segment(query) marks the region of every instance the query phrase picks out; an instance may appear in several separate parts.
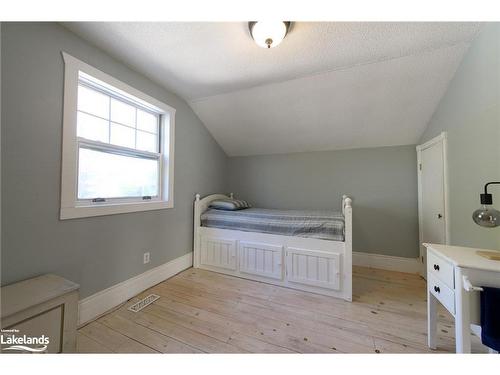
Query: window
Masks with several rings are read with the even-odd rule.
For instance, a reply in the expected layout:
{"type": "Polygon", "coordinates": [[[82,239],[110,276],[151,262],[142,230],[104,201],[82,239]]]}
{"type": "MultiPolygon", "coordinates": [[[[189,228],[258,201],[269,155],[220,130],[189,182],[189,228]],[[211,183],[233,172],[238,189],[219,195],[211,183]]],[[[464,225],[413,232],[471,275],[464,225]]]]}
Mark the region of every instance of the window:
{"type": "Polygon", "coordinates": [[[166,104],[162,103],[63,52],[65,64],[65,84],[64,107],[61,212],[61,219],[112,214],[173,207],[173,138],[175,110],[166,104]]]}

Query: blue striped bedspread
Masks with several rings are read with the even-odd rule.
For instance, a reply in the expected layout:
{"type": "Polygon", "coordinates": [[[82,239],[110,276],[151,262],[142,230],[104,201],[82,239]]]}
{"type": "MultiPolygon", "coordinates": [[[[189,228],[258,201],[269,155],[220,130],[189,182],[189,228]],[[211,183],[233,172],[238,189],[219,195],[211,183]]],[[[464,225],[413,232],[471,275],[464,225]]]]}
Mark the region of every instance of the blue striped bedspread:
{"type": "Polygon", "coordinates": [[[244,210],[229,211],[209,209],[201,215],[201,225],[207,227],[274,234],[312,238],[337,241],[344,241],[344,217],[341,212],[322,210],[285,210],[254,208],[242,209],[244,210]]]}

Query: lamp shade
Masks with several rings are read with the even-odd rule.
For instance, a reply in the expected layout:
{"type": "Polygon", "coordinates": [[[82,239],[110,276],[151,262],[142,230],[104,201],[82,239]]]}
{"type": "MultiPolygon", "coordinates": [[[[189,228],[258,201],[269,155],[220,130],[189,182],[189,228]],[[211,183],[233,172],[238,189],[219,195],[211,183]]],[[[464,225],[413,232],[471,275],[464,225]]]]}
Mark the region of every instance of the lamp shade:
{"type": "Polygon", "coordinates": [[[479,225],[484,227],[488,227],[492,228],[500,225],[500,212],[496,210],[485,205],[481,208],[473,212],[472,218],[475,223],[479,225]]]}
{"type": "Polygon", "coordinates": [[[264,48],[272,48],[280,44],[286,35],[290,24],[290,22],[278,21],[259,21],[257,22],[249,22],[249,29],[252,37],[256,43],[258,45],[264,48]]]}
{"type": "Polygon", "coordinates": [[[480,194],[480,202],[483,207],[473,212],[472,218],[475,223],[483,227],[491,228],[496,227],[500,225],[500,212],[488,206],[493,205],[493,198],[492,194],[488,193],[488,185],[500,185],[500,181],[492,181],[484,184],[484,193],[480,194]]]}

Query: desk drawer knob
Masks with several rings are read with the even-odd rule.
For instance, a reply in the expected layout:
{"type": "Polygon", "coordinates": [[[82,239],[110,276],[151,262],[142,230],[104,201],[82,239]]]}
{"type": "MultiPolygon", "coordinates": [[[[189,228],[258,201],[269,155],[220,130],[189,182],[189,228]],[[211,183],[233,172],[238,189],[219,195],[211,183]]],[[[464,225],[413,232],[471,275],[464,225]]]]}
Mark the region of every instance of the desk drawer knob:
{"type": "Polygon", "coordinates": [[[438,286],[434,286],[434,290],[435,292],[440,293],[440,288],[438,286]]]}
{"type": "Polygon", "coordinates": [[[434,270],[439,271],[440,268],[439,265],[435,264],[433,266],[434,270]]]}

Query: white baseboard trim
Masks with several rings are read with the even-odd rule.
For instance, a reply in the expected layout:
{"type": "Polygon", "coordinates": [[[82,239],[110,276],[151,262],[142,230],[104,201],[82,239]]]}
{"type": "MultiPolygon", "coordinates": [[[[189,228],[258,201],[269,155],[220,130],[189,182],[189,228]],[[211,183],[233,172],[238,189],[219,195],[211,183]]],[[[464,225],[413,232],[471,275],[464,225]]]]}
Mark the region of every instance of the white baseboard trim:
{"type": "Polygon", "coordinates": [[[387,270],[408,273],[419,273],[422,264],[419,262],[419,258],[409,258],[367,253],[357,252],[353,252],[353,265],[387,270]]]}
{"type": "Polygon", "coordinates": [[[147,271],[141,274],[94,294],[79,301],[79,311],[78,324],[83,325],[124,302],[145,290],[163,281],[192,266],[193,252],[189,253],[147,271]]]}

